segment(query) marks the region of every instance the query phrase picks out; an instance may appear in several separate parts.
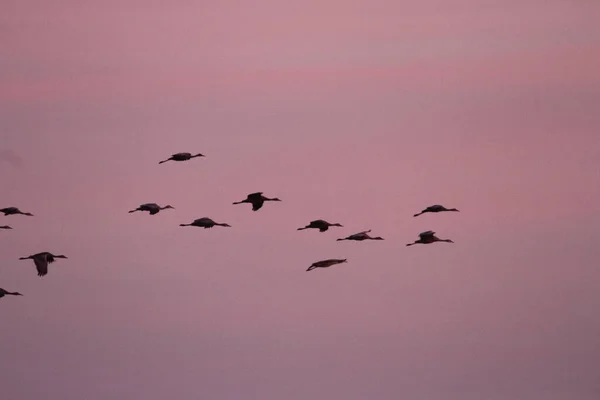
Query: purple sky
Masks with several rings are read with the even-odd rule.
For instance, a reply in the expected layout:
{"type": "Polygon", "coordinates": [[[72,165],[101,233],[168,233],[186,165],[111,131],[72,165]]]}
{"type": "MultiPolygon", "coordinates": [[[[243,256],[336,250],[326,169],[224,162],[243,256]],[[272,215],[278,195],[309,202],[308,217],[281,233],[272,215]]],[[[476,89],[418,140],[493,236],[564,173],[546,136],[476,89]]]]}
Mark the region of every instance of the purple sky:
{"type": "Polygon", "coordinates": [[[13,1],[4,4],[0,19],[0,207],[17,206],[36,215],[0,217],[0,225],[12,224],[14,231],[0,231],[0,287],[26,295],[0,299],[0,385],[3,400],[127,399],[366,400],[597,400],[600,396],[600,184],[600,5],[598,1],[458,0],[344,2],[340,0],[278,1],[13,1]],[[42,280],[30,262],[17,259],[41,251],[65,254],[42,280]],[[231,205],[255,190],[284,199],[253,213],[248,205],[231,205]],[[405,248],[428,228],[455,242],[405,248]],[[295,230],[317,217],[344,224],[325,233],[295,230]],[[336,238],[367,229],[387,239],[379,242],[335,242],[336,238]],[[194,229],[177,226],[205,215],[234,228],[194,229]],[[145,201],[175,206],[155,216],[126,213],[145,201]],[[208,157],[158,166],[158,161],[180,151],[202,152],[208,157]],[[325,258],[347,258],[349,263],[305,273],[309,264],[325,258]],[[440,203],[462,212],[411,217],[426,206],[440,203]]]}

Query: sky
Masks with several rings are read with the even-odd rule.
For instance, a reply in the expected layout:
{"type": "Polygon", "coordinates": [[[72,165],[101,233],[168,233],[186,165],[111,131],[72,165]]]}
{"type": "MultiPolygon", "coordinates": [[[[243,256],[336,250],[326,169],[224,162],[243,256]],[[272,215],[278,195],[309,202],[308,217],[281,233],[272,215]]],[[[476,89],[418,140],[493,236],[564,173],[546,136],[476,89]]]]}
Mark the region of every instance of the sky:
{"type": "Polygon", "coordinates": [[[0,287],[25,294],[0,298],[0,387],[6,400],[128,399],[372,400],[597,400],[600,396],[600,269],[600,134],[600,30],[598,1],[481,0],[257,1],[15,1],[5,3],[0,19],[0,207],[16,206],[36,216],[0,216],[0,224],[15,228],[0,232],[0,287]],[[45,250],[70,257],[52,264],[48,276],[38,278],[32,262],[17,259],[45,250]],[[249,205],[231,205],[256,190],[283,200],[252,213],[249,205]],[[405,247],[427,229],[456,242],[405,247]],[[176,207],[153,216],[126,212],[147,201],[176,207]],[[178,226],[204,216],[233,226],[208,230],[178,226]],[[343,224],[324,233],[295,230],[318,218],[343,224]],[[334,239],[368,229],[385,241],[339,242],[334,239]],[[206,157],[180,163],[157,164],[175,152],[204,153],[206,157]],[[460,209],[458,213],[411,215],[434,203],[460,209]],[[314,261],[347,257],[348,263],[305,272],[314,261]]]}

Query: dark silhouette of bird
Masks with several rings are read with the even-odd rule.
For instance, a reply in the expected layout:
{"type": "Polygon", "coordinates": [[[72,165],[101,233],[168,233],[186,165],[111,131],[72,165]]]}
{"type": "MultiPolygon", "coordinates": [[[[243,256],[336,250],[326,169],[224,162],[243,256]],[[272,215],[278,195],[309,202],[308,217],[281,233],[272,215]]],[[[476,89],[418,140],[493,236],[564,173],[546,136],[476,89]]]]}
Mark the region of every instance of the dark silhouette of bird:
{"type": "Polygon", "coordinates": [[[19,214],[29,216],[33,216],[33,214],[27,212],[23,212],[16,207],[6,207],[8,208],[4,208],[0,209],[0,212],[4,213],[5,216],[11,215],[15,215],[19,214]]]}
{"type": "Polygon", "coordinates": [[[448,239],[441,239],[435,236],[435,232],[433,231],[426,231],[419,234],[419,239],[412,243],[407,244],[406,246],[411,246],[415,244],[428,244],[436,242],[443,242],[454,243],[452,240],[448,239]]]}
{"type": "Polygon", "coordinates": [[[302,228],[297,228],[297,230],[313,229],[317,229],[321,232],[323,232],[327,231],[330,227],[334,226],[339,227],[343,227],[341,224],[337,223],[330,223],[324,220],[320,219],[312,221],[306,226],[302,228]]]}
{"type": "Polygon", "coordinates": [[[199,153],[194,155],[190,153],[184,152],[180,153],[176,153],[172,155],[167,159],[159,162],[159,164],[166,163],[164,162],[171,161],[178,161],[178,162],[190,160],[190,159],[198,157],[205,157],[205,155],[199,153]]]}
{"type": "Polygon", "coordinates": [[[232,204],[237,204],[248,203],[252,204],[252,211],[258,211],[262,207],[265,201],[282,201],[278,198],[268,198],[263,196],[263,192],[257,192],[248,195],[247,198],[241,201],[235,202],[232,204]]]}
{"type": "Polygon", "coordinates": [[[310,271],[317,268],[326,268],[336,264],[345,263],[347,262],[347,259],[326,259],[328,260],[324,260],[313,263],[306,271],[310,271]]]}
{"type": "Polygon", "coordinates": [[[368,240],[385,240],[381,237],[371,237],[371,236],[367,234],[372,231],[370,230],[366,230],[368,231],[363,231],[349,236],[344,238],[340,238],[336,241],[349,240],[359,241],[368,240]]]}
{"type": "Polygon", "coordinates": [[[13,228],[7,225],[3,226],[0,226],[0,229],[13,229],[13,228]]]}
{"type": "Polygon", "coordinates": [[[225,223],[218,223],[207,217],[203,217],[195,220],[192,223],[188,224],[180,224],[180,226],[189,226],[202,227],[206,229],[214,227],[214,226],[231,227],[229,224],[225,223]]]}
{"type": "Polygon", "coordinates": [[[42,252],[26,257],[22,257],[18,259],[21,260],[33,259],[35,265],[38,273],[38,276],[42,277],[48,274],[48,264],[54,262],[58,258],[67,259],[67,257],[63,255],[54,255],[48,252],[42,252]]]}
{"type": "Polygon", "coordinates": [[[22,294],[18,292],[9,292],[4,289],[0,288],[0,298],[4,297],[5,295],[9,295],[22,296],[22,294]]]}
{"type": "Polygon", "coordinates": [[[458,212],[459,210],[455,208],[448,209],[441,205],[433,205],[426,208],[422,211],[420,213],[414,214],[414,218],[422,214],[427,213],[433,213],[444,212],[449,211],[458,212]]]}
{"type": "Polygon", "coordinates": [[[148,203],[140,205],[137,209],[132,210],[128,212],[131,213],[138,211],[145,211],[149,212],[150,215],[154,215],[158,213],[160,211],[166,209],[175,209],[171,205],[167,205],[163,207],[162,207],[155,203],[148,203]]]}

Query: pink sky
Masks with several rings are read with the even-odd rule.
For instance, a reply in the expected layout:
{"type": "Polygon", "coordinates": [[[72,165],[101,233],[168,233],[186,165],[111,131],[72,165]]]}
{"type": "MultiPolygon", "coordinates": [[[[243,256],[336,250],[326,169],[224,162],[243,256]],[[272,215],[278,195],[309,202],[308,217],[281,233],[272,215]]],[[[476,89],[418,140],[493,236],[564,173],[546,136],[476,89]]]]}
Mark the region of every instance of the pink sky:
{"type": "Polygon", "coordinates": [[[0,299],[2,321],[0,389],[5,400],[132,399],[365,400],[597,400],[600,396],[600,269],[600,134],[600,5],[597,1],[459,0],[345,2],[339,0],[283,1],[88,1],[9,1],[0,15],[0,208],[13,205],[37,215],[0,217],[0,225],[11,224],[15,230],[0,232],[0,287],[26,295],[0,299]],[[17,258],[42,251],[65,254],[42,280],[31,263],[17,258]],[[231,205],[255,190],[283,199],[253,213],[248,205],[231,205]],[[406,247],[421,231],[430,229],[457,243],[406,247]],[[323,233],[295,230],[317,217],[345,225],[323,233]],[[177,226],[205,215],[234,228],[194,229],[177,226]],[[334,239],[366,229],[387,239],[380,242],[338,242],[334,239]],[[155,216],[126,213],[145,201],[175,206],[155,216]],[[158,166],[158,161],[180,151],[203,152],[207,158],[158,166]],[[438,202],[462,212],[412,218],[413,213],[438,202]],[[307,273],[308,265],[324,258],[347,258],[349,263],[307,273]]]}

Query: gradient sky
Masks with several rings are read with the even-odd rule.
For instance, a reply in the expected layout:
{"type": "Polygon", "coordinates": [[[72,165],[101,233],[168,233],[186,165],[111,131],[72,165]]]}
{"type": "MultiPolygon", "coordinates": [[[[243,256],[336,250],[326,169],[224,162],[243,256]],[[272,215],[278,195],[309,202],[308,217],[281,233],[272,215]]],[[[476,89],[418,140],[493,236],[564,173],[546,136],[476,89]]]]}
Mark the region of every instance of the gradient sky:
{"type": "Polygon", "coordinates": [[[0,207],[17,206],[36,215],[0,217],[15,230],[0,232],[0,287],[26,295],[0,299],[0,387],[5,400],[135,399],[356,400],[597,400],[600,396],[600,184],[600,2],[593,0],[457,0],[345,2],[340,0],[276,1],[15,1],[5,3],[0,18],[0,207]],[[31,262],[17,259],[41,251],[67,254],[39,279],[31,262]],[[253,213],[248,205],[231,205],[255,190],[284,199],[253,213]],[[457,243],[404,247],[422,231],[430,229],[457,243]],[[325,233],[295,230],[317,217],[344,224],[325,233]],[[380,242],[335,242],[336,238],[367,229],[387,239],[380,242]],[[234,228],[196,229],[177,226],[205,215],[234,228]],[[126,213],[145,201],[175,206],[155,216],[126,213]],[[180,151],[203,152],[207,158],[160,165],[156,162],[180,151]],[[411,217],[424,207],[438,202],[462,212],[411,217]],[[347,258],[349,263],[305,273],[311,263],[326,258],[347,258]]]}

